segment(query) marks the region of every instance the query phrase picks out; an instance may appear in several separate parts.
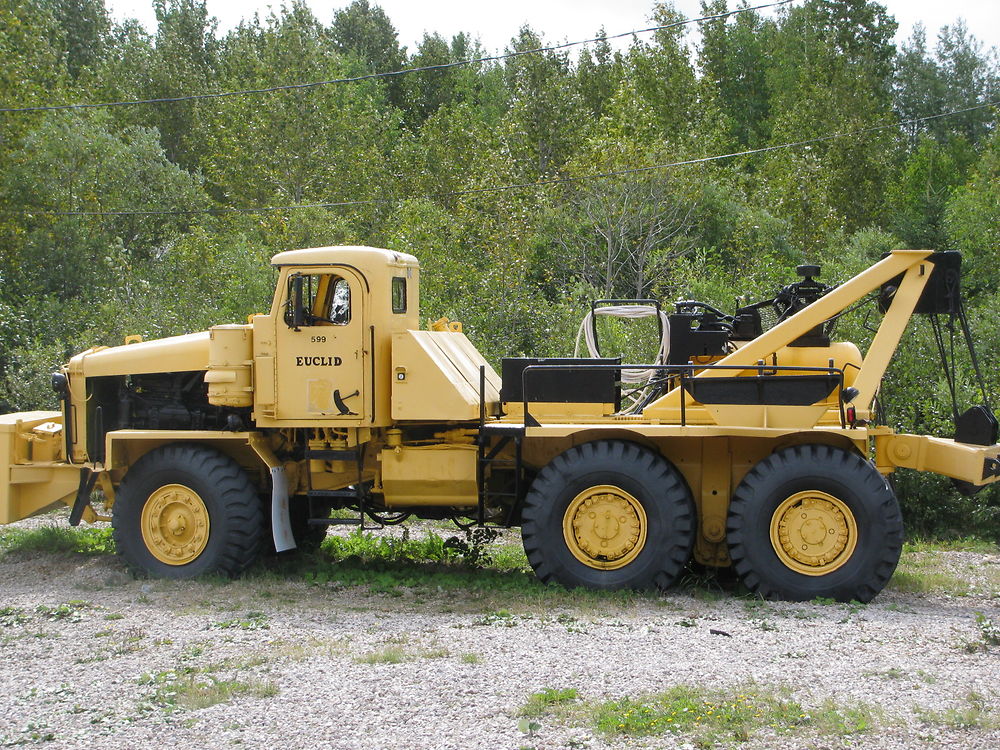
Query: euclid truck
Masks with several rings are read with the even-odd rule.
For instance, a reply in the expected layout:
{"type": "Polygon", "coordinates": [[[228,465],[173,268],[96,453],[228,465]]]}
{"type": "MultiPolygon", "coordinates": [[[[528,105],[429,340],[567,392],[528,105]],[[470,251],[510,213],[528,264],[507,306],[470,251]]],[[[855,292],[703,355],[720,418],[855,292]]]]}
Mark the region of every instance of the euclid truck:
{"type": "Polygon", "coordinates": [[[904,524],[889,478],[898,467],[945,474],[970,493],[998,479],[997,422],[989,408],[976,405],[958,417],[954,438],[901,434],[880,422],[875,402],[887,366],[913,314],[961,314],[958,254],[898,249],[844,284],[830,288],[816,280],[816,267],[800,267],[802,279],[730,316],[700,302],[684,301],[659,318],[665,346],[654,365],[627,365],[616,357],[502,360],[502,380],[456,324],[444,320],[420,331],[418,261],[408,253],[354,246],[293,250],[273,256],[278,281],[270,311],[242,323],[149,342],[131,335],[121,347],[94,347],[75,356],[51,378],[62,409],[0,416],[0,522],[11,523],[62,503],[70,507],[69,523],[112,521],[117,554],[137,573],[178,579],[207,574],[239,575],[267,549],[291,550],[337,522],[376,528],[414,516],[469,525],[519,526],[528,560],[541,581],[596,588],[669,587],[692,560],[704,566],[732,567],[749,590],[771,598],[870,600],[886,585],[900,557],[904,524]],[[854,343],[830,340],[833,323],[842,312],[868,296],[877,298],[882,321],[864,355],[854,343]],[[640,369],[646,379],[623,396],[623,380],[640,369]]]}

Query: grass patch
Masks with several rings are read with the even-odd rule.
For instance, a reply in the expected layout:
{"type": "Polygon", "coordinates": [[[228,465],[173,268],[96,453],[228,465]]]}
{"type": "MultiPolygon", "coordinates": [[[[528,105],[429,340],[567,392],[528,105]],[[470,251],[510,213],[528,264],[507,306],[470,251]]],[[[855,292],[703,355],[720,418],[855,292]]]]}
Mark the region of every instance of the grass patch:
{"type": "Polygon", "coordinates": [[[269,618],[266,613],[257,611],[248,611],[244,616],[221,621],[213,624],[213,628],[224,629],[259,630],[270,628],[269,618]]]}
{"type": "Polygon", "coordinates": [[[625,698],[601,703],[592,708],[592,720],[596,730],[606,735],[638,737],[660,735],[668,732],[688,736],[700,747],[713,747],[720,743],[748,741],[755,732],[766,729],[780,733],[799,732],[812,728],[821,734],[843,736],[867,731],[875,725],[875,712],[866,706],[842,707],[830,701],[813,710],[806,710],[796,701],[755,690],[748,690],[734,694],[718,693],[691,686],[678,686],[664,693],[639,699],[625,698]]]}
{"type": "Polygon", "coordinates": [[[518,715],[531,718],[543,716],[556,706],[576,701],[578,697],[578,691],[574,688],[555,689],[551,688],[546,688],[529,696],[526,702],[518,711],[518,715]]]}
{"type": "Polygon", "coordinates": [[[278,694],[278,688],[272,681],[255,679],[245,680],[233,679],[227,680],[219,679],[211,675],[168,671],[152,675],[144,675],[139,684],[153,686],[154,690],[148,698],[149,705],[169,711],[180,709],[195,710],[226,702],[236,697],[245,696],[261,698],[272,697],[278,694]]]}
{"type": "Polygon", "coordinates": [[[115,551],[111,528],[90,527],[74,528],[52,525],[29,529],[11,528],[0,531],[0,554],[46,552],[85,554],[89,555],[110,554],[115,551]]]}
{"type": "Polygon", "coordinates": [[[971,552],[985,554],[995,554],[1000,553],[1000,546],[991,541],[974,537],[965,537],[947,540],[912,539],[904,543],[903,553],[914,553],[952,551],[971,552]]]}
{"type": "Polygon", "coordinates": [[[980,693],[970,692],[966,697],[964,705],[958,708],[952,708],[941,711],[926,709],[918,709],[916,713],[921,720],[926,723],[951,727],[959,729],[995,729],[1000,728],[1000,716],[987,705],[985,699],[980,693]]]}
{"type": "Polygon", "coordinates": [[[355,662],[362,664],[398,664],[409,660],[413,657],[402,648],[397,646],[391,646],[383,649],[365,654],[355,658],[355,662]]]}
{"type": "Polygon", "coordinates": [[[539,607],[547,609],[558,606],[599,609],[602,613],[630,607],[638,600],[654,601],[660,596],[656,592],[600,591],[541,584],[530,572],[519,544],[501,541],[491,544],[488,554],[480,556],[476,564],[445,543],[449,541],[431,531],[421,537],[404,538],[356,532],[343,536],[329,536],[318,552],[275,559],[252,570],[247,578],[262,580],[298,577],[315,586],[363,586],[373,594],[401,597],[411,595],[418,604],[423,596],[437,597],[440,591],[462,591],[462,597],[452,599],[449,611],[481,611],[485,608],[516,608],[519,613],[539,607]]]}
{"type": "Polygon", "coordinates": [[[460,655],[460,662],[467,664],[478,664],[483,661],[481,656],[475,653],[464,653],[460,655]]]}
{"type": "Polygon", "coordinates": [[[319,657],[331,658],[341,656],[349,652],[351,639],[349,635],[336,639],[322,639],[313,637],[300,641],[278,641],[272,644],[273,653],[280,658],[296,661],[302,661],[319,657]]]}
{"type": "Polygon", "coordinates": [[[897,569],[887,587],[903,593],[922,594],[938,593],[956,596],[964,596],[968,594],[970,587],[969,582],[949,574],[930,570],[922,570],[904,569],[897,569]]]}

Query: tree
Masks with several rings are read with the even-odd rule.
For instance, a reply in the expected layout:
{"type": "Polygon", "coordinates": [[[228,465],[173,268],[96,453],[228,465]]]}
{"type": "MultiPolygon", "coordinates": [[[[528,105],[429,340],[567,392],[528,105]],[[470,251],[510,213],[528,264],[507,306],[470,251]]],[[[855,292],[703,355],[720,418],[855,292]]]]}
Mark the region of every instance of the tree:
{"type": "Polygon", "coordinates": [[[889,188],[889,212],[893,229],[908,247],[946,249],[949,243],[943,225],[945,208],[954,188],[964,183],[974,154],[965,138],[956,137],[943,144],[924,133],[915,150],[909,154],[896,181],[889,188]]]}
{"type": "Polygon", "coordinates": [[[588,48],[583,48],[578,57],[576,69],[577,84],[581,96],[592,117],[598,120],[604,115],[607,103],[618,88],[624,74],[621,56],[614,53],[605,36],[603,26],[598,35],[598,40],[594,46],[593,52],[588,48]]]}
{"type": "Polygon", "coordinates": [[[890,83],[895,23],[881,5],[861,0],[813,0],[786,12],[775,32],[775,49],[767,77],[771,91],[771,141],[780,144],[823,138],[818,142],[771,152],[761,170],[761,196],[791,222],[793,241],[811,254],[820,248],[829,232],[842,229],[850,232],[884,220],[886,184],[894,166],[895,136],[886,125],[892,122],[890,83]]]}
{"type": "Polygon", "coordinates": [[[956,24],[941,28],[933,57],[928,51],[924,29],[919,24],[897,57],[894,82],[895,105],[901,119],[908,120],[931,117],[928,121],[909,123],[905,127],[915,145],[919,133],[929,133],[941,143],[956,134],[975,146],[991,131],[996,121],[996,114],[988,108],[969,110],[995,100],[1000,90],[1000,75],[995,60],[985,54],[979,41],[969,33],[961,19],[956,24]],[[945,112],[968,110],[952,116],[938,117],[945,112]]]}
{"type": "Polygon", "coordinates": [[[956,189],[945,210],[944,222],[950,246],[962,252],[967,286],[973,291],[994,292],[1000,285],[1000,226],[995,218],[1000,215],[1000,131],[993,133],[986,145],[981,159],[967,184],[956,189]]]}
{"type": "MultiPolygon", "coordinates": [[[[538,52],[508,58],[504,70],[506,82],[511,98],[511,106],[507,121],[507,138],[514,155],[529,180],[559,170],[582,140],[588,121],[583,101],[574,84],[568,57],[565,53],[538,52]]],[[[525,52],[543,47],[542,39],[526,25],[512,41],[509,52],[525,52]]]]}
{"type": "MultiPolygon", "coordinates": [[[[335,12],[330,32],[334,47],[341,54],[355,58],[366,71],[376,73],[392,72],[402,69],[405,58],[405,49],[399,46],[397,32],[390,19],[379,6],[370,4],[368,0],[354,0],[350,5],[335,12]]],[[[388,81],[390,102],[397,106],[403,106],[403,84],[397,77],[388,81]]]]}
{"type": "MultiPolygon", "coordinates": [[[[995,65],[991,65],[983,52],[982,44],[969,33],[964,21],[960,20],[953,25],[943,27],[938,38],[937,51],[943,83],[942,90],[942,111],[954,111],[995,101],[1000,93],[1000,75],[995,65]]],[[[971,143],[976,144],[985,139],[994,129],[997,120],[995,110],[983,109],[961,113],[947,119],[952,132],[960,133],[971,143]]]]}
{"type": "MultiPolygon", "coordinates": [[[[205,126],[201,136],[206,154],[202,165],[217,201],[241,207],[366,200],[382,197],[390,186],[384,164],[397,120],[385,105],[383,88],[377,80],[275,92],[259,96],[233,96],[203,104],[205,126]]],[[[226,38],[220,58],[220,78],[229,89],[260,88],[275,80],[316,81],[342,77],[350,72],[347,61],[329,46],[325,31],[305,5],[297,4],[266,20],[244,23],[226,38]]],[[[375,205],[357,209],[369,229],[377,229],[375,205]]]]}
{"type": "Polygon", "coordinates": [[[67,70],[75,80],[85,68],[93,69],[103,57],[111,24],[104,0],[39,0],[40,4],[48,9],[59,24],[60,33],[54,44],[64,50],[67,70]]]}
{"type": "Polygon", "coordinates": [[[198,179],[168,161],[158,142],[156,131],[132,127],[115,136],[98,122],[82,118],[62,118],[49,120],[26,137],[3,177],[2,188],[5,201],[27,213],[17,243],[4,249],[3,267],[18,278],[17,289],[22,296],[54,294],[64,300],[116,284],[116,255],[126,262],[145,261],[164,251],[173,238],[189,226],[191,220],[182,213],[163,215],[85,216],[59,215],[53,212],[101,212],[155,210],[168,206],[178,211],[196,210],[206,205],[198,179]]]}
{"type": "MultiPolygon", "coordinates": [[[[0,107],[26,107],[51,103],[62,96],[68,83],[65,66],[57,45],[52,40],[58,38],[58,25],[50,11],[35,0],[0,0],[0,76],[0,107]]],[[[41,114],[6,114],[0,117],[0,157],[19,142],[20,138],[40,119],[41,114]]]]}
{"type": "MultiPolygon", "coordinates": [[[[755,12],[744,12],[728,18],[714,19],[701,23],[701,43],[698,56],[703,81],[715,88],[718,105],[725,117],[733,140],[739,146],[756,147],[767,139],[767,121],[770,110],[770,92],[767,79],[768,53],[774,26],[755,12]]],[[[718,15],[726,12],[728,8],[727,0],[714,0],[702,3],[703,15],[718,15]]]]}
{"type": "MultiPolygon", "coordinates": [[[[687,133],[690,121],[696,117],[698,99],[696,78],[689,52],[684,43],[685,25],[655,31],[653,43],[634,40],[625,59],[627,78],[633,81],[637,92],[649,105],[656,114],[657,125],[665,138],[674,139],[687,133]]],[[[668,25],[684,19],[671,3],[659,2],[654,6],[653,21],[659,25],[668,25]]]]}
{"type": "MultiPolygon", "coordinates": [[[[219,43],[214,33],[218,22],[208,14],[206,0],[155,0],[154,6],[158,24],[153,55],[149,69],[150,76],[144,98],[168,98],[205,93],[216,90],[219,43]]],[[[203,153],[202,144],[198,137],[201,111],[197,102],[181,101],[162,105],[150,110],[151,114],[148,122],[159,130],[165,151],[171,160],[187,168],[198,166],[203,153]]]]}

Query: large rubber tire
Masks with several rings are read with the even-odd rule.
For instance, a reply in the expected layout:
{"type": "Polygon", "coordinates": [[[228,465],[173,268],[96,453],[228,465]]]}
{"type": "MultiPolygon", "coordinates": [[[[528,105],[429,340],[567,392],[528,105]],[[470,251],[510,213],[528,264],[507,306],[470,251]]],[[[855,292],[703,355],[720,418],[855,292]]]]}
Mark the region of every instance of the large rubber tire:
{"type": "Polygon", "coordinates": [[[113,508],[113,527],[117,552],[135,573],[162,578],[185,579],[207,574],[237,576],[259,558],[263,547],[265,524],[261,499],[246,473],[233,459],[214,448],[193,444],[174,444],[158,448],[142,456],[130,469],[119,486],[113,508]]]}
{"type": "Polygon", "coordinates": [[[805,601],[821,597],[844,601],[869,602],[883,589],[895,570],[902,548],[903,526],[898,502],[886,479],[870,463],[857,453],[826,445],[799,445],[779,450],[757,464],[735,491],[730,505],[727,527],[730,556],[741,581],[752,591],[768,598],[805,601]]]}
{"type": "Polygon", "coordinates": [[[695,510],[690,491],[680,474],[663,457],[644,447],[625,441],[598,441],[574,447],[553,459],[535,478],[522,509],[522,540],[528,560],[540,580],[569,586],[599,589],[646,588],[655,585],[665,589],[673,584],[690,558],[696,526],[695,510]],[[585,544],[606,539],[614,549],[614,559],[603,559],[585,549],[585,544]],[[612,516],[606,510],[618,508],[610,526],[599,527],[588,507],[597,509],[601,518],[612,516]],[[632,544],[632,536],[642,540],[632,544]]]}

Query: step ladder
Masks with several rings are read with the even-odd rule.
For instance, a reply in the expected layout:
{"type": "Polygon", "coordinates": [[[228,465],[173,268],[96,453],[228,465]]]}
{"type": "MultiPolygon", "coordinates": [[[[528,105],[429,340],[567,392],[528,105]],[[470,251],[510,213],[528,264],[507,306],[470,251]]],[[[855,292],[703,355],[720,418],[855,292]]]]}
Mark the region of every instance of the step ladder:
{"type": "Polygon", "coordinates": [[[365,505],[367,498],[363,485],[364,445],[360,445],[353,449],[306,449],[304,458],[308,460],[337,461],[353,462],[357,467],[357,481],[353,488],[334,490],[313,489],[312,484],[312,471],[307,473],[307,493],[309,513],[308,524],[314,526],[350,525],[357,526],[362,530],[369,528],[381,528],[381,525],[365,526],[365,505]],[[315,510],[315,501],[352,500],[357,501],[358,517],[337,518],[320,517],[315,510]]]}

